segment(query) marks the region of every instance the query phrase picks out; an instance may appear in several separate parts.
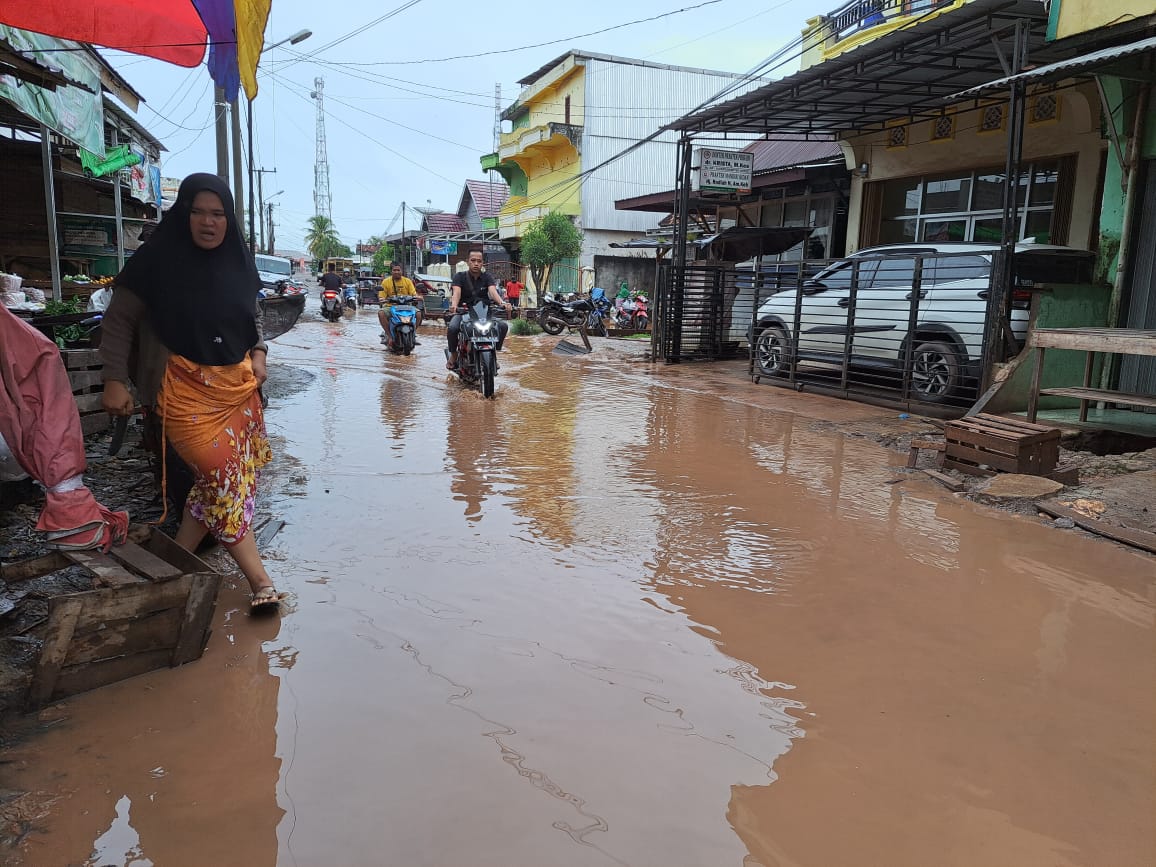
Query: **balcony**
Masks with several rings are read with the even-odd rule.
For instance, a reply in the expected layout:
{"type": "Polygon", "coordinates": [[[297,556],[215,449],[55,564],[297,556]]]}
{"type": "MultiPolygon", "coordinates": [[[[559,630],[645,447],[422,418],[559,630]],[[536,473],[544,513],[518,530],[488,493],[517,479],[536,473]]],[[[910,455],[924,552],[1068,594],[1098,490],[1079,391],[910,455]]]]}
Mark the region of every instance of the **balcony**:
{"type": "Polygon", "coordinates": [[[851,0],[830,14],[811,19],[804,37],[806,48],[800,65],[804,69],[817,64],[904,26],[908,26],[924,17],[963,5],[971,0],[851,0]]]}
{"type": "Polygon", "coordinates": [[[535,149],[552,150],[562,146],[569,146],[580,155],[581,147],[582,127],[578,125],[550,122],[527,128],[519,129],[502,136],[502,142],[498,152],[499,161],[504,161],[525,154],[529,154],[535,149]]]}

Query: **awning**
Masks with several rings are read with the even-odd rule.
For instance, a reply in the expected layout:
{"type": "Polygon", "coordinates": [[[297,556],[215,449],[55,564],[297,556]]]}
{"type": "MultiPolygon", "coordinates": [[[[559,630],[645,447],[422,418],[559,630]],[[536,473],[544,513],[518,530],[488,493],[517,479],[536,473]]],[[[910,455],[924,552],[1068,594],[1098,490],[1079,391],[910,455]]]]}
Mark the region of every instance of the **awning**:
{"type": "MultiPolygon", "coordinates": [[[[720,232],[689,241],[700,249],[709,249],[715,259],[725,261],[744,261],[758,255],[774,255],[790,249],[807,238],[815,229],[808,227],[731,227],[720,232]]],[[[624,242],[612,242],[608,246],[612,248],[627,249],[666,250],[674,244],[671,238],[639,238],[624,242]]]]}
{"type": "Polygon", "coordinates": [[[1008,71],[1004,64],[1011,53],[1011,33],[1017,21],[1027,23],[1029,55],[1035,62],[1056,60],[1064,50],[1046,40],[1047,12],[1040,0],[975,0],[905,27],[735,99],[682,118],[664,128],[687,132],[741,133],[806,138],[830,138],[839,133],[882,129],[890,119],[940,116],[944,109],[944,100],[962,90],[981,85],[1008,71]]]}
{"type": "Polygon", "coordinates": [[[51,91],[59,87],[73,86],[92,91],[90,85],[70,78],[63,69],[39,58],[34,54],[22,51],[0,37],[0,75],[10,75],[23,82],[51,91]]]}
{"type": "Polygon", "coordinates": [[[1005,90],[1014,82],[1040,82],[1072,77],[1082,72],[1089,73],[1101,72],[1119,59],[1156,50],[1156,36],[1142,40],[1099,50],[1077,57],[1049,64],[1011,76],[1001,78],[953,95],[952,99],[961,99],[980,96],[988,93],[1005,90]]]}

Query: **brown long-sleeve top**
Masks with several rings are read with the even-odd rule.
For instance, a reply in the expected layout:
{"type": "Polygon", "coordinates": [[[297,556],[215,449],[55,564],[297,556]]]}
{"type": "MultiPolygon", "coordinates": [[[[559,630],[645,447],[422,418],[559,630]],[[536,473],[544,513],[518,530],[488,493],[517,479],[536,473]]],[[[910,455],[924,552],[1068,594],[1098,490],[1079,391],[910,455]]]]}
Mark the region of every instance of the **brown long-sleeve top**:
{"type": "MultiPolygon", "coordinates": [[[[141,405],[154,407],[156,395],[160,388],[167,363],[171,353],[156,335],[148,321],[144,304],[137,294],[125,288],[116,289],[101,323],[102,338],[99,351],[103,366],[102,381],[118,381],[127,385],[131,382],[135,386],[141,405]]],[[[264,341],[259,341],[252,350],[268,352],[268,347],[264,341]]]]}

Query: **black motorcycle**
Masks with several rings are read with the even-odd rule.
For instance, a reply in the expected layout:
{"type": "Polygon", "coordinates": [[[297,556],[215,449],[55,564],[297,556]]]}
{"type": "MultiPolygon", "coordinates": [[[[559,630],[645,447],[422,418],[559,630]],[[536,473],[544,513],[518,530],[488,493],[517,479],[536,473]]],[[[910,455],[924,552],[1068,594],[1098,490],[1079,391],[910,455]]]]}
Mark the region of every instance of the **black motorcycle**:
{"type": "Polygon", "coordinates": [[[332,289],[323,289],[321,295],[321,312],[323,317],[329,321],[336,322],[341,319],[344,305],[342,295],[338,290],[332,289]]]}
{"type": "Polygon", "coordinates": [[[569,301],[559,301],[556,295],[546,297],[538,313],[538,321],[543,330],[549,335],[557,335],[567,328],[579,328],[590,323],[592,317],[596,312],[594,304],[588,299],[581,298],[569,301]]]}
{"type": "Polygon", "coordinates": [[[484,301],[480,301],[467,311],[468,315],[464,317],[460,327],[455,371],[461,380],[471,387],[479,387],[484,398],[493,398],[495,391],[495,377],[498,369],[497,350],[499,339],[499,327],[488,304],[484,301]]]}

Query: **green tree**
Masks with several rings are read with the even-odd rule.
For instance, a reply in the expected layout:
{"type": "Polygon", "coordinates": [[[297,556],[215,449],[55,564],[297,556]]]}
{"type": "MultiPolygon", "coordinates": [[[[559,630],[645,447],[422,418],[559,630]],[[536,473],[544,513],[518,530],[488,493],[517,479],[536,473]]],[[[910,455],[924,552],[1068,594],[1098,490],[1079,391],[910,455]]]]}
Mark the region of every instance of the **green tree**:
{"type": "Polygon", "coordinates": [[[319,262],[332,257],[349,256],[351,252],[348,247],[341,242],[334,224],[328,217],[318,215],[309,218],[309,224],[305,239],[310,255],[319,262]]]}
{"type": "Polygon", "coordinates": [[[394,258],[394,249],[392,245],[378,241],[380,244],[378,251],[373,255],[372,265],[375,274],[387,274],[389,269],[390,264],[394,258]]]}
{"type": "Polygon", "coordinates": [[[521,238],[520,258],[529,268],[536,290],[540,295],[547,285],[551,268],[562,259],[579,256],[582,245],[582,235],[569,217],[556,210],[533,222],[521,238]]]}

